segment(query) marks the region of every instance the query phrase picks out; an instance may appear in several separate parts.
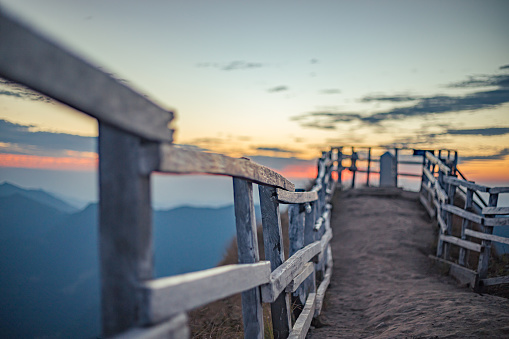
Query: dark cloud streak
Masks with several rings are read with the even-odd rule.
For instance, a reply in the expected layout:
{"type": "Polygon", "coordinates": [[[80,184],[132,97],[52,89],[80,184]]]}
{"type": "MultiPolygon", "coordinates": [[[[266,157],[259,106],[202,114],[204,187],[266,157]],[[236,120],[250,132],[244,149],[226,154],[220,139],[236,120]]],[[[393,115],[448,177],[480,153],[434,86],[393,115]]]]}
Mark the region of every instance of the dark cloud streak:
{"type": "Polygon", "coordinates": [[[447,130],[447,134],[458,135],[467,135],[490,136],[497,136],[502,135],[509,134],[509,128],[507,127],[490,127],[492,128],[488,128],[466,129],[449,129],[447,130]]]}
{"type": "Polygon", "coordinates": [[[17,124],[4,120],[0,120],[0,142],[17,145],[18,148],[36,148],[42,150],[53,151],[51,152],[66,150],[81,152],[96,152],[96,137],[90,137],[61,133],[56,133],[39,131],[33,132],[29,130],[35,126],[17,124]]]}
{"type": "Polygon", "coordinates": [[[278,147],[257,147],[256,150],[261,151],[268,151],[282,153],[296,153],[296,151],[282,148],[278,147]]]}
{"type": "Polygon", "coordinates": [[[282,85],[283,86],[278,86],[271,88],[266,91],[270,92],[280,92],[289,90],[290,89],[286,86],[282,85]]]}
{"type": "Polygon", "coordinates": [[[505,157],[509,155],[509,148],[505,148],[503,149],[497,153],[490,155],[483,155],[465,156],[461,156],[460,159],[461,162],[465,162],[479,160],[501,160],[505,158],[505,157]]]}
{"type": "Polygon", "coordinates": [[[197,64],[197,67],[204,68],[215,68],[221,70],[227,71],[238,70],[244,70],[249,69],[260,68],[266,66],[262,63],[256,62],[251,62],[240,60],[236,60],[238,61],[233,61],[225,63],[212,63],[206,62],[197,64]]]}
{"type": "Polygon", "coordinates": [[[384,112],[380,112],[369,115],[365,115],[355,112],[311,112],[301,115],[292,117],[291,120],[299,121],[303,127],[308,127],[322,129],[332,129],[336,123],[358,121],[367,125],[377,125],[385,121],[398,121],[417,116],[422,117],[430,115],[445,114],[455,112],[473,111],[483,109],[492,109],[509,102],[509,75],[493,75],[485,76],[471,77],[465,81],[449,85],[449,87],[482,87],[497,86],[497,89],[479,91],[462,96],[440,95],[424,97],[410,96],[367,96],[360,100],[363,102],[380,101],[393,102],[405,102],[416,101],[413,105],[405,107],[396,107],[384,112]]]}

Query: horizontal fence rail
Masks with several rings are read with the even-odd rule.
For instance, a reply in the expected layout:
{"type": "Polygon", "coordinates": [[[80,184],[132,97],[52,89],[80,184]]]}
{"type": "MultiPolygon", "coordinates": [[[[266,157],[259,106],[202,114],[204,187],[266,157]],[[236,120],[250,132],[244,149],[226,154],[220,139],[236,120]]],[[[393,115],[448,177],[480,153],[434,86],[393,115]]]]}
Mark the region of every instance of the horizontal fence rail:
{"type": "MultiPolygon", "coordinates": [[[[366,179],[364,185],[368,187],[373,185],[372,180],[373,174],[379,175],[379,186],[384,187],[397,187],[399,178],[403,177],[418,178],[422,178],[422,167],[428,150],[399,147],[390,148],[388,147],[369,147],[365,146],[359,147],[349,146],[338,147],[338,162],[339,184],[343,181],[342,174],[344,170],[352,174],[351,185],[352,189],[358,184],[357,173],[365,173],[366,179]],[[378,164],[378,168],[374,167],[373,163],[378,164]],[[346,160],[346,164],[342,161],[346,160]]],[[[452,171],[456,171],[456,166],[458,159],[458,155],[456,151],[446,150],[431,150],[431,154],[438,152],[440,155],[442,152],[447,153],[447,158],[443,159],[447,164],[451,165],[452,171]]]]}
{"type": "Polygon", "coordinates": [[[173,113],[159,106],[113,77],[95,67],[23,24],[0,8],[0,76],[35,90],[97,119],[99,123],[99,245],[101,273],[101,301],[102,333],[104,337],[127,338],[188,338],[190,334],[186,313],[194,308],[237,293],[242,293],[242,309],[245,338],[262,338],[264,329],[261,303],[270,303],[274,338],[304,338],[314,317],[320,314],[326,289],[330,282],[333,263],[330,242],[333,234],[330,225],[331,209],[330,200],[336,187],[338,147],[323,153],[318,162],[318,174],[310,191],[295,190],[294,184],[279,173],[245,158],[238,159],[222,155],[188,149],[172,144],[172,130],[167,127],[173,118],[173,113]],[[150,181],[152,172],[187,174],[202,173],[232,177],[239,263],[188,274],[154,279],[150,181]],[[263,238],[266,261],[260,261],[253,200],[253,183],[258,184],[262,216],[263,238]],[[290,223],[289,228],[291,258],[285,259],[279,204],[289,204],[290,223]],[[300,303],[303,308],[291,309],[293,303],[300,303]]]}
{"type": "Polygon", "coordinates": [[[498,207],[499,194],[509,193],[509,187],[491,187],[477,184],[466,180],[457,178],[455,173],[462,173],[438,155],[436,156],[426,151],[423,169],[420,196],[420,200],[430,216],[436,218],[439,228],[437,251],[435,259],[450,265],[449,273],[476,290],[481,290],[483,286],[488,286],[509,283],[509,276],[504,276],[488,278],[488,267],[490,262],[492,242],[504,244],[509,244],[509,237],[493,235],[494,227],[509,226],[509,207],[498,207]],[[489,194],[488,207],[483,207],[484,199],[479,199],[480,203],[474,202],[474,196],[481,197],[480,193],[489,194]],[[459,230],[453,229],[453,216],[461,219],[461,226],[459,230]],[[478,259],[476,265],[472,265],[470,258],[472,252],[478,253],[478,259]],[[459,251],[457,257],[452,256],[451,245],[459,246],[459,251]],[[456,201],[456,197],[460,197],[464,207],[458,207],[456,201]],[[457,233],[453,236],[453,230],[457,233]]]}

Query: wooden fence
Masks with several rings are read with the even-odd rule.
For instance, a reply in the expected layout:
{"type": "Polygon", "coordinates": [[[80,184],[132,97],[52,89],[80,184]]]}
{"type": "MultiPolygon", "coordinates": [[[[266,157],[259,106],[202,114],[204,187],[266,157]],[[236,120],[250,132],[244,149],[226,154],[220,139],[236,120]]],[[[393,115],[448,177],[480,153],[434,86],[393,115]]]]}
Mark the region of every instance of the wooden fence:
{"type": "Polygon", "coordinates": [[[104,337],[133,338],[184,338],[189,336],[186,312],[201,305],[238,293],[242,293],[242,308],[245,338],[262,338],[264,330],[261,303],[270,303],[275,338],[304,338],[313,317],[320,314],[324,296],[331,278],[332,258],[329,242],[332,236],[330,225],[331,206],[329,202],[335,187],[333,172],[336,168],[338,148],[324,153],[318,163],[318,175],[312,188],[309,192],[296,191],[293,183],[270,169],[246,159],[237,159],[222,155],[189,150],[172,144],[172,132],[168,127],[173,114],[24,25],[0,9],[0,76],[33,89],[97,119],[99,126],[99,244],[101,275],[102,330],[104,337]],[[200,173],[231,176],[233,181],[239,264],[171,277],[154,279],[150,177],[152,172],[177,173],[181,174],[200,173]],[[253,183],[258,184],[262,216],[263,234],[266,262],[259,259],[253,197],[253,183]],[[284,260],[279,204],[289,204],[290,259],[284,260]],[[292,324],[290,295],[302,302],[303,310],[292,324]]]}
{"type": "MultiPolygon", "coordinates": [[[[375,167],[374,163],[381,163],[382,152],[390,152],[393,163],[388,173],[392,178],[392,185],[398,187],[398,178],[403,177],[409,177],[422,178],[422,173],[423,157],[426,151],[411,148],[397,147],[342,146],[338,148],[338,172],[339,174],[338,183],[343,184],[342,171],[348,171],[352,173],[352,178],[350,187],[354,188],[356,184],[361,184],[356,176],[359,173],[366,173],[366,180],[363,184],[368,187],[372,185],[373,174],[381,174],[381,166],[375,167]],[[406,171],[399,170],[400,165],[408,165],[411,169],[415,169],[414,173],[406,171]],[[343,162],[346,161],[346,167],[343,162]],[[361,168],[360,164],[364,165],[361,168]]],[[[444,150],[453,160],[457,164],[457,152],[448,150],[444,150]]]]}
{"type": "Polygon", "coordinates": [[[430,152],[426,152],[421,185],[420,200],[432,218],[436,218],[439,228],[437,251],[435,259],[451,265],[449,273],[461,281],[478,290],[485,286],[509,283],[509,276],[492,277],[488,278],[488,268],[490,259],[492,242],[496,242],[509,245],[509,238],[493,235],[493,228],[509,225],[509,207],[498,207],[498,199],[500,194],[509,193],[509,187],[490,187],[476,184],[466,180],[461,172],[456,168],[456,162],[448,158],[443,158],[440,153],[437,157],[430,152]],[[461,219],[461,225],[456,235],[453,235],[453,214],[461,219]],[[472,252],[478,252],[478,258],[476,266],[472,267],[469,258],[472,252]],[[457,206],[453,203],[458,195],[464,203],[463,208],[457,206]],[[489,200],[487,204],[479,192],[489,194],[489,200]],[[458,246],[459,250],[457,254],[452,255],[451,246],[458,246]],[[458,175],[464,178],[459,180],[458,175]]]}

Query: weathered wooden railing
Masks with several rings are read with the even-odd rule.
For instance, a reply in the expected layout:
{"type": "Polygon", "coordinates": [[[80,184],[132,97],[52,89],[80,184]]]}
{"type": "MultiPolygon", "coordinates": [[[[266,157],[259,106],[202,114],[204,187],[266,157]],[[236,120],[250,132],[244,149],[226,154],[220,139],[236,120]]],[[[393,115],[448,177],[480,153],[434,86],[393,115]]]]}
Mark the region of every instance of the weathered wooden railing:
{"type": "Polygon", "coordinates": [[[138,338],[184,338],[189,336],[186,312],[201,305],[241,292],[245,338],[263,338],[262,302],[270,303],[275,338],[304,338],[313,317],[319,315],[332,270],[330,214],[330,199],[335,187],[333,173],[337,159],[337,148],[324,153],[318,163],[318,175],[310,192],[295,191],[294,184],[279,174],[247,159],[236,159],[222,155],[189,150],[172,144],[172,131],[167,127],[174,115],[115,79],[41,36],[0,10],[0,76],[33,89],[97,119],[99,124],[99,188],[100,194],[99,247],[101,266],[102,328],[104,337],[138,338]],[[231,176],[233,181],[239,264],[154,280],[150,182],[152,172],[181,173],[202,173],[231,176]],[[253,183],[258,184],[262,216],[263,234],[266,262],[259,259],[253,197],[253,183]],[[279,204],[290,204],[290,258],[285,261],[279,208],[279,204]],[[304,307],[293,325],[291,316],[290,294],[304,307]]]}
{"type": "Polygon", "coordinates": [[[497,207],[499,194],[509,193],[509,187],[488,187],[457,178],[455,173],[461,173],[454,167],[455,163],[448,162],[444,159],[427,151],[424,164],[420,200],[432,218],[436,218],[439,228],[439,232],[436,259],[448,263],[450,267],[450,274],[474,288],[478,289],[485,286],[509,283],[509,276],[494,277],[488,278],[488,267],[490,259],[492,241],[509,245],[509,238],[492,234],[494,227],[509,226],[509,217],[503,217],[509,214],[509,207],[497,207]],[[474,195],[480,192],[489,193],[489,202],[487,207],[482,207],[483,199],[478,204],[474,200],[474,195]],[[453,214],[463,219],[459,236],[453,236],[453,214]],[[469,255],[471,251],[479,253],[477,266],[474,271],[469,265],[469,255]],[[459,192],[464,200],[464,209],[454,205],[455,197],[459,192]],[[459,246],[459,255],[454,259],[451,253],[451,245],[459,246]],[[480,243],[472,241],[472,238],[481,240],[480,243]]]}

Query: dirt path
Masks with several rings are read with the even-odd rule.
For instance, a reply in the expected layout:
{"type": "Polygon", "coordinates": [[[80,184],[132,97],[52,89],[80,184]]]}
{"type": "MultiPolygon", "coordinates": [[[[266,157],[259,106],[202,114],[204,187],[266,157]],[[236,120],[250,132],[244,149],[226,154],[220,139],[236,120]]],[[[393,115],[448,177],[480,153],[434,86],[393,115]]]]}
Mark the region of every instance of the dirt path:
{"type": "Polygon", "coordinates": [[[334,234],[332,245],[334,264],[333,274],[321,319],[326,326],[309,330],[308,338],[504,338],[509,338],[509,300],[489,295],[480,295],[460,286],[450,278],[441,275],[432,265],[428,256],[433,236],[433,229],[423,209],[418,202],[416,193],[404,192],[400,195],[390,194],[376,195],[377,190],[356,190],[336,195],[331,223],[334,234]]]}

